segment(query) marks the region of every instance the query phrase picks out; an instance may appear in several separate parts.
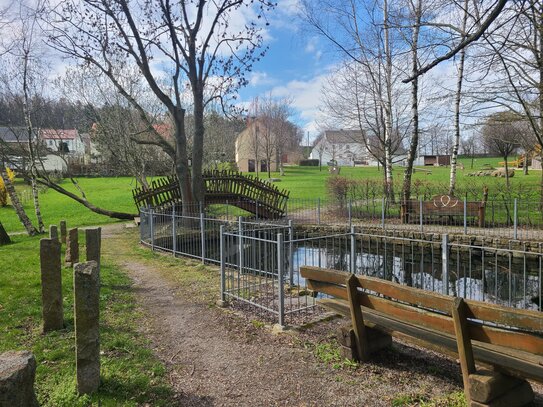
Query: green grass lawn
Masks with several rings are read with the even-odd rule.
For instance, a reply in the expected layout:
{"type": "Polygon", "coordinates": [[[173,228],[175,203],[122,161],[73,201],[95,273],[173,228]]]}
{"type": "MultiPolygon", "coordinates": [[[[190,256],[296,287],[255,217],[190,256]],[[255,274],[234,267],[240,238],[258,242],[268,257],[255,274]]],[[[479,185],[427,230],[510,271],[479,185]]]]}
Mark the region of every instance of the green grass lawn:
{"type": "MultiPolygon", "coordinates": [[[[128,177],[119,177],[115,178],[80,178],[79,182],[92,203],[105,208],[132,213],[136,211],[132,198],[131,190],[135,187],[135,179],[128,177]]],[[[70,226],[82,226],[97,225],[112,222],[110,218],[94,213],[67,197],[49,189],[41,192],[40,199],[45,225],[58,224],[61,219],[65,219],[70,226]]],[[[286,168],[285,177],[280,177],[278,173],[272,173],[272,177],[281,178],[281,182],[275,184],[278,188],[290,191],[290,198],[313,200],[317,198],[326,199],[328,195],[326,188],[326,180],[330,177],[326,166],[320,171],[318,167],[306,167],[292,166],[286,168]]],[[[476,158],[474,164],[474,168],[470,169],[471,159],[460,158],[460,162],[464,164],[465,170],[458,170],[457,195],[461,197],[468,191],[470,199],[479,199],[482,195],[483,186],[488,186],[490,200],[505,190],[505,179],[490,177],[467,177],[468,173],[481,169],[486,163],[497,168],[502,158],[476,158]]],[[[432,195],[448,192],[449,167],[425,167],[420,171],[416,171],[413,178],[413,194],[432,195]]],[[[528,176],[524,176],[521,170],[517,170],[511,181],[511,198],[519,197],[523,200],[538,201],[540,194],[540,185],[541,171],[531,170],[528,176]]],[[[363,180],[374,180],[376,192],[379,198],[381,193],[380,183],[383,177],[382,170],[375,167],[343,167],[340,174],[348,178],[363,180]]],[[[0,220],[8,232],[22,231],[23,229],[12,208],[8,206],[0,209],[0,220]]],[[[396,191],[400,192],[404,168],[396,167],[393,173],[396,191]]],[[[32,200],[26,200],[25,205],[28,215],[35,221],[32,200]]],[[[61,184],[72,192],[76,189],[68,179],[61,184]]],[[[16,186],[19,191],[29,188],[18,179],[16,186]]],[[[260,173],[260,178],[267,178],[267,174],[260,173]]]]}
{"type": "MultiPolygon", "coordinates": [[[[129,290],[131,280],[107,261],[103,261],[101,271],[101,370],[102,383],[98,392],[92,396],[77,397],[75,389],[75,343],[73,322],[73,272],[71,268],[62,268],[65,329],[45,335],[41,333],[41,296],[39,254],[39,238],[31,238],[21,235],[13,237],[14,243],[0,248],[2,263],[0,277],[0,351],[27,349],[33,352],[37,360],[36,391],[40,404],[46,406],[86,406],[90,405],[113,406],[136,406],[146,404],[169,406],[173,404],[172,393],[166,384],[164,366],[153,356],[148,344],[137,331],[141,313],[135,305],[134,296],[129,290]]],[[[82,244],[80,252],[85,253],[82,244]]]]}
{"type": "MultiPolygon", "coordinates": [[[[113,222],[111,218],[90,211],[77,202],[51,189],[41,190],[40,198],[41,211],[46,227],[50,224],[58,224],[63,219],[67,220],[69,227],[98,225],[113,222]]],[[[127,177],[119,177],[117,178],[79,178],[78,181],[92,203],[103,208],[132,213],[137,213],[133,200],[131,191],[135,186],[134,178],[127,177]]],[[[0,220],[8,233],[23,230],[23,229],[11,206],[0,208],[0,220]]],[[[35,224],[36,220],[32,200],[28,198],[24,204],[27,213],[35,224]]],[[[19,192],[30,188],[17,178],[16,188],[19,192]]],[[[77,189],[68,180],[63,180],[62,186],[73,192],[77,189]]]]}

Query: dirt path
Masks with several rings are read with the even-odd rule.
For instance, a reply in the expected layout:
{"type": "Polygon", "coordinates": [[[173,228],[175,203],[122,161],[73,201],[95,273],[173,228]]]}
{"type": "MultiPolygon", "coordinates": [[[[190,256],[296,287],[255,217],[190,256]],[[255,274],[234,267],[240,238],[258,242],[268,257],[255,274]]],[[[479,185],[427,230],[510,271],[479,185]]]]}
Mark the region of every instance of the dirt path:
{"type": "Polygon", "coordinates": [[[423,396],[427,398],[442,397],[461,390],[459,369],[454,362],[416,349],[396,345],[373,362],[367,363],[356,369],[343,368],[335,370],[330,364],[319,361],[311,350],[313,344],[328,340],[337,321],[319,325],[307,332],[273,335],[270,330],[234,314],[211,305],[218,293],[214,287],[218,279],[216,270],[192,264],[187,266],[187,260],[161,259],[150,259],[134,248],[136,230],[128,231],[118,225],[106,227],[103,232],[104,260],[115,262],[125,270],[134,282],[133,288],[146,316],[141,323],[141,332],[151,339],[154,350],[167,366],[171,383],[177,393],[180,406],[363,406],[391,405],[392,400],[402,395],[423,396]]]}

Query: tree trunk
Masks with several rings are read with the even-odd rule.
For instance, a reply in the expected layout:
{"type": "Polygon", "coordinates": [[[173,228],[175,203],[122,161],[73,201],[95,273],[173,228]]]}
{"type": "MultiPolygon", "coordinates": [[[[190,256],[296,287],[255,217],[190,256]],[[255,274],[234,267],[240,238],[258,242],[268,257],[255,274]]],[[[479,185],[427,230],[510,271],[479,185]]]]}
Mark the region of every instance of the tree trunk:
{"type": "Polygon", "coordinates": [[[54,190],[76,201],[92,211],[98,214],[106,216],[113,218],[125,220],[132,220],[139,215],[136,214],[132,214],[121,212],[113,211],[101,208],[94,205],[90,202],[84,198],[80,197],[69,191],[68,191],[59,185],[45,178],[38,178],[37,181],[40,184],[45,185],[54,190]]]}
{"type": "Polygon", "coordinates": [[[0,246],[5,245],[11,243],[10,237],[9,236],[5,230],[1,222],[0,223],[0,246]]]}
{"type": "Polygon", "coordinates": [[[197,88],[193,91],[194,101],[194,118],[195,130],[192,151],[192,185],[193,199],[198,203],[203,203],[205,198],[204,184],[202,171],[203,163],[203,147],[205,131],[204,122],[203,89],[197,88]]]}
{"type": "Polygon", "coordinates": [[[182,208],[182,213],[185,215],[189,215],[193,213],[193,202],[192,187],[188,161],[187,148],[185,132],[185,110],[178,107],[175,111],[173,117],[175,128],[175,139],[176,145],[175,166],[176,174],[179,180],[181,192],[182,208]]]}
{"type": "Polygon", "coordinates": [[[383,10],[384,14],[383,18],[385,57],[385,77],[386,93],[384,106],[385,116],[385,141],[384,145],[385,165],[386,193],[387,201],[394,202],[393,183],[391,148],[393,126],[392,111],[392,59],[389,34],[388,7],[388,0],[385,0],[383,4],[383,10]]]}
{"type": "MultiPolygon", "coordinates": [[[[455,102],[455,114],[454,118],[455,134],[455,139],[451,159],[449,195],[454,196],[456,184],[457,166],[458,154],[460,142],[460,107],[462,94],[462,90],[464,71],[465,58],[466,52],[464,47],[460,52],[460,59],[458,69],[457,86],[455,102]]],[[[465,40],[465,36],[468,14],[468,0],[465,0],[464,5],[464,14],[462,24],[462,30],[461,41],[465,40]]]]}
{"type": "Polygon", "coordinates": [[[45,229],[43,220],[41,214],[41,209],[39,201],[39,193],[37,185],[35,176],[32,176],[31,181],[31,186],[33,198],[33,202],[36,216],[38,224],[38,230],[40,234],[44,233],[45,229]]]}
{"type": "Polygon", "coordinates": [[[410,199],[412,175],[413,171],[414,161],[418,150],[419,130],[418,97],[418,78],[416,75],[418,68],[418,44],[421,16],[421,0],[418,0],[414,11],[415,15],[415,22],[412,37],[412,75],[414,78],[412,82],[412,108],[411,106],[413,127],[409,150],[407,160],[407,165],[404,174],[404,178],[402,195],[402,200],[405,202],[410,199]]]}
{"type": "Polygon", "coordinates": [[[523,167],[523,173],[524,175],[528,175],[528,157],[527,153],[524,154],[523,167]]]}
{"type": "Polygon", "coordinates": [[[0,175],[1,176],[11,201],[13,207],[19,219],[27,232],[28,236],[35,236],[38,232],[33,225],[31,221],[27,215],[22,204],[18,198],[14,186],[8,176],[5,168],[2,168],[0,175]]]}

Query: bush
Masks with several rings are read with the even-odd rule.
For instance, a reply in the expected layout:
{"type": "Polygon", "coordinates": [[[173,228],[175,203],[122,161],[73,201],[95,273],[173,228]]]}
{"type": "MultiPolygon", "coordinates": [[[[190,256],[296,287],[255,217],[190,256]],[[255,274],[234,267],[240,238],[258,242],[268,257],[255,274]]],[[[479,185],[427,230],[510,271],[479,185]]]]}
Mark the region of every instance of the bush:
{"type": "Polygon", "coordinates": [[[332,176],[327,179],[326,184],[329,195],[339,204],[340,208],[344,208],[348,200],[349,194],[352,190],[353,180],[340,176],[332,176]]]}
{"type": "Polygon", "coordinates": [[[319,160],[317,159],[301,159],[299,163],[300,166],[319,166],[319,160]]]}
{"type": "MultiPolygon", "coordinates": [[[[0,176],[0,206],[4,207],[7,205],[8,201],[8,194],[2,178],[0,176]]],[[[15,177],[15,174],[10,168],[6,168],[6,172],[7,176],[12,182],[15,177]]]]}

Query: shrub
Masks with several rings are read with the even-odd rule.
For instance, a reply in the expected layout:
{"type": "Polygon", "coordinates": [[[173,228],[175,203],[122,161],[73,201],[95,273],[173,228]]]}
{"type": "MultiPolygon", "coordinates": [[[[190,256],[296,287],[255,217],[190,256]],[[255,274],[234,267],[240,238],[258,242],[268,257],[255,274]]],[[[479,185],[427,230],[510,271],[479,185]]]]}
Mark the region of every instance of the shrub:
{"type": "Polygon", "coordinates": [[[345,207],[349,196],[349,192],[350,192],[352,188],[353,180],[340,176],[332,176],[327,179],[326,184],[329,195],[338,203],[341,208],[345,207]]]}
{"type": "MultiPolygon", "coordinates": [[[[8,194],[2,178],[0,176],[0,206],[5,207],[7,204],[8,198],[8,194]]],[[[15,174],[10,168],[6,168],[6,172],[9,179],[11,182],[15,178],[15,174]]]]}
{"type": "Polygon", "coordinates": [[[317,159],[301,159],[299,163],[300,166],[319,166],[319,160],[317,159]]]}

